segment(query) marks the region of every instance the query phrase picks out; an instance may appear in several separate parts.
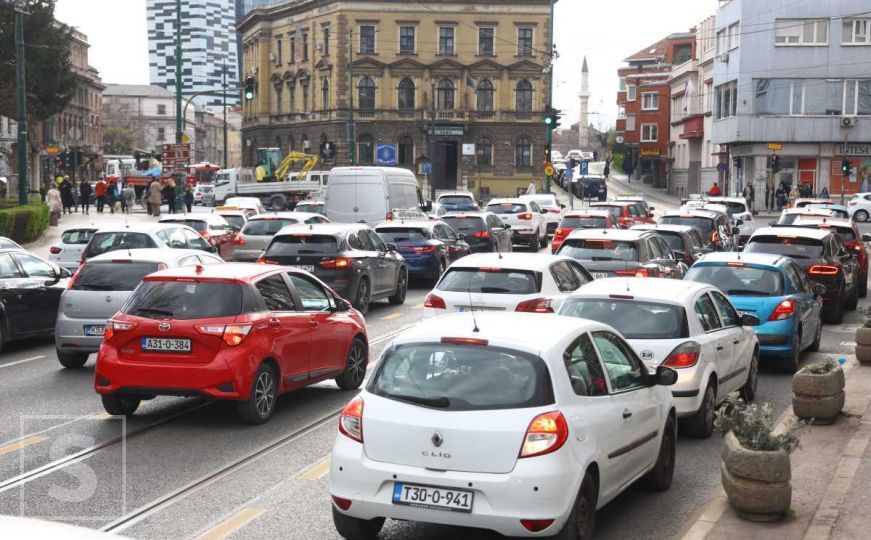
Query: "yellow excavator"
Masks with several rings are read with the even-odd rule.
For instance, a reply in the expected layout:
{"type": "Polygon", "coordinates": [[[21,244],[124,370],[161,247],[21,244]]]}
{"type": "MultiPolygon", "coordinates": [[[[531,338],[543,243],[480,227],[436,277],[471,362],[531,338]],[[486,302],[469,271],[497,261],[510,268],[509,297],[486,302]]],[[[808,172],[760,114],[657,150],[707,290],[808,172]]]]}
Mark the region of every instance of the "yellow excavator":
{"type": "Polygon", "coordinates": [[[255,178],[257,182],[272,182],[285,181],[288,177],[291,167],[297,163],[303,163],[296,175],[300,178],[304,178],[306,174],[315,168],[319,161],[319,156],[294,151],[290,152],[279,162],[280,153],[280,149],[276,148],[257,148],[258,165],[255,170],[255,178]]]}

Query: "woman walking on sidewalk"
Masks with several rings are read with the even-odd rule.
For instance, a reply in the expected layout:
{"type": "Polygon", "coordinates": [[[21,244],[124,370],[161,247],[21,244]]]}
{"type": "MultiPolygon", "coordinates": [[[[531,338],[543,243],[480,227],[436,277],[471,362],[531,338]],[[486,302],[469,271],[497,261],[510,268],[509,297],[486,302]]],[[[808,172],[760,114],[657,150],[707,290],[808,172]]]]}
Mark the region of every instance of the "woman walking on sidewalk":
{"type": "Polygon", "coordinates": [[[46,203],[49,208],[50,216],[50,225],[57,226],[63,206],[60,192],[55,184],[52,184],[46,194],[46,203]]]}

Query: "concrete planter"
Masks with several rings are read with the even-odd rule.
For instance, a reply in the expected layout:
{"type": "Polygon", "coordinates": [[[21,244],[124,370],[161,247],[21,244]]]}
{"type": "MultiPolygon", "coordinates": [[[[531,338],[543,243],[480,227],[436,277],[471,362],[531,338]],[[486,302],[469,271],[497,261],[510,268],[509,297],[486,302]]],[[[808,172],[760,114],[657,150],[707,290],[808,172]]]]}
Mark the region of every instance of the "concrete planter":
{"type": "Polygon", "coordinates": [[[856,331],[855,339],[856,343],[856,357],[859,362],[864,365],[871,365],[871,328],[860,327],[856,331]]]}
{"type": "Polygon", "coordinates": [[[741,518],[751,521],[768,522],[781,519],[789,510],[791,502],[791,467],[789,454],[784,451],[755,451],[743,447],[731,432],[726,435],[722,456],[721,474],[723,486],[732,507],[741,518]]]}
{"type": "Polygon", "coordinates": [[[807,373],[799,371],[793,377],[793,395],[792,402],[794,414],[798,417],[805,420],[814,419],[814,423],[821,424],[829,424],[833,422],[843,408],[845,400],[844,388],[845,384],[844,373],[840,366],[828,373],[822,374],[807,373]]]}

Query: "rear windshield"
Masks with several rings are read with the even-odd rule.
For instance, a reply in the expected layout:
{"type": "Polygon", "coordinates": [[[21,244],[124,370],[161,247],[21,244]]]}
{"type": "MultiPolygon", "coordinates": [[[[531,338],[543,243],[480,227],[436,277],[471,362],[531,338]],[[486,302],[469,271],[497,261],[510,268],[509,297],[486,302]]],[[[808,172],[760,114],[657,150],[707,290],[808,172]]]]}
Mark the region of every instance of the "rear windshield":
{"type": "Polygon", "coordinates": [[[637,261],[638,256],[635,242],[600,239],[570,239],[563,243],[558,253],[578,260],[597,261],[637,261]]]}
{"type": "Polygon", "coordinates": [[[669,216],[665,216],[659,219],[659,224],[676,225],[683,225],[693,227],[707,233],[712,231],[714,227],[714,223],[712,219],[701,217],[669,216]]]}
{"type": "MultiPolygon", "coordinates": [[[[857,239],[853,232],[852,228],[844,227],[836,227],[832,226],[831,229],[833,231],[839,236],[842,241],[846,242],[853,241],[857,239]]],[[[805,228],[816,229],[820,228],[818,223],[811,224],[805,223],[800,223],[798,226],[805,228]]]]}
{"type": "Polygon", "coordinates": [[[685,279],[710,284],[716,286],[729,295],[770,296],[783,296],[783,282],[781,274],[775,270],[748,266],[706,265],[692,267],[685,279]]]}
{"type": "Polygon", "coordinates": [[[376,232],[386,243],[395,243],[413,241],[420,241],[427,240],[427,236],[423,230],[416,228],[390,227],[392,228],[379,228],[376,232]]]}
{"type": "Polygon", "coordinates": [[[107,252],[124,249],[154,248],[158,247],[152,239],[146,233],[128,232],[102,232],[94,234],[86,250],[86,257],[93,257],[107,252]]]}
{"type": "Polygon", "coordinates": [[[560,222],[559,227],[572,228],[572,229],[603,228],[607,228],[607,218],[600,216],[583,217],[571,216],[569,217],[564,217],[560,222]]]}
{"type": "Polygon", "coordinates": [[[87,263],[80,268],[71,289],[82,291],[133,291],[144,277],[158,270],[158,262],[118,262],[100,261],[87,263]]]}
{"type": "Polygon", "coordinates": [[[677,339],[690,337],[683,307],[667,304],[620,299],[573,298],[566,301],[560,310],[560,315],[570,316],[592,320],[610,325],[628,339],[677,339]]]}
{"type": "Polygon", "coordinates": [[[73,230],[68,230],[63,233],[61,239],[62,243],[69,245],[84,245],[88,243],[90,239],[94,234],[95,230],[75,229],[73,230]]]}
{"type": "Polygon", "coordinates": [[[286,226],[298,223],[296,219],[281,218],[276,219],[268,219],[247,221],[240,234],[251,236],[272,236],[286,226]]]}
{"type": "Polygon", "coordinates": [[[532,271],[503,269],[451,268],[445,275],[437,286],[438,290],[450,292],[465,292],[497,294],[528,295],[538,293],[541,288],[541,274],[532,271]]]}
{"type": "Polygon", "coordinates": [[[232,226],[239,227],[241,228],[246,223],[245,218],[241,216],[231,215],[223,215],[224,219],[232,226]]]}
{"type": "Polygon", "coordinates": [[[446,223],[453,228],[456,232],[461,233],[480,231],[485,229],[483,219],[480,217],[455,217],[449,216],[442,218],[442,221],[446,223]]]}
{"type": "Polygon", "coordinates": [[[462,206],[466,207],[473,206],[477,206],[477,203],[471,197],[465,196],[444,196],[438,199],[438,203],[445,206],[462,206]]]}
{"type": "Polygon", "coordinates": [[[548,196],[530,197],[530,199],[535,201],[540,207],[554,208],[559,206],[553,194],[548,196]]]}
{"type": "Polygon", "coordinates": [[[769,235],[753,236],[745,247],[745,251],[756,253],[765,253],[785,255],[795,259],[815,259],[820,257],[823,252],[823,246],[822,241],[809,238],[795,238],[781,237],[769,235]]]}
{"type": "Polygon", "coordinates": [[[294,211],[300,212],[323,213],[324,209],[324,204],[303,203],[299,203],[294,209],[294,211]]]}
{"type": "Polygon", "coordinates": [[[333,254],[338,251],[338,243],[335,237],[328,235],[315,235],[295,236],[283,235],[273,239],[265,253],[266,256],[308,255],[333,254]]]}
{"type": "Polygon", "coordinates": [[[495,204],[487,205],[487,211],[497,214],[515,214],[527,212],[527,208],[525,204],[503,203],[499,203],[495,204]]]}
{"type": "Polygon", "coordinates": [[[154,319],[167,319],[185,320],[207,318],[232,317],[240,314],[242,307],[242,293],[240,285],[225,283],[163,281],[145,281],[136,290],[122,309],[123,312],[130,315],[154,319]]]}
{"type": "Polygon", "coordinates": [[[616,218],[622,216],[622,212],[623,206],[615,206],[595,205],[590,208],[594,208],[599,211],[606,211],[616,218]]]}
{"type": "Polygon", "coordinates": [[[205,232],[207,229],[207,224],[204,220],[182,219],[165,220],[164,223],[176,223],[186,225],[192,228],[198,232],[205,232]]]}
{"type": "Polygon", "coordinates": [[[732,201],[717,201],[715,204],[726,206],[733,214],[746,213],[746,207],[743,203],[732,201]]]}
{"type": "Polygon", "coordinates": [[[502,348],[438,343],[404,345],[388,351],[381,361],[367,388],[369,392],[382,397],[430,408],[458,411],[493,410],[538,407],[553,404],[554,398],[546,365],[540,358],[530,354],[502,348]]]}

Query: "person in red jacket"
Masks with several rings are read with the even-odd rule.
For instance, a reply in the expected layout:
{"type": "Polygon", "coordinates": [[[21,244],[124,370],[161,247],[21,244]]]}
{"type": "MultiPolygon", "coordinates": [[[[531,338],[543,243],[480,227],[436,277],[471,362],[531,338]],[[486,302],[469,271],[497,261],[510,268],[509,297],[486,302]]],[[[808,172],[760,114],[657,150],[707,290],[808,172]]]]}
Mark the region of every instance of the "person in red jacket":
{"type": "Polygon", "coordinates": [[[95,186],[96,204],[98,213],[103,213],[107,189],[107,185],[104,179],[101,177],[95,186]]]}
{"type": "Polygon", "coordinates": [[[721,191],[716,182],[714,182],[712,188],[709,190],[708,195],[710,197],[716,197],[721,196],[721,191]]]}

